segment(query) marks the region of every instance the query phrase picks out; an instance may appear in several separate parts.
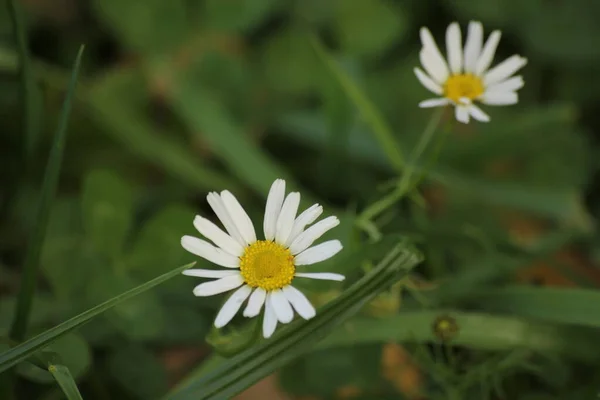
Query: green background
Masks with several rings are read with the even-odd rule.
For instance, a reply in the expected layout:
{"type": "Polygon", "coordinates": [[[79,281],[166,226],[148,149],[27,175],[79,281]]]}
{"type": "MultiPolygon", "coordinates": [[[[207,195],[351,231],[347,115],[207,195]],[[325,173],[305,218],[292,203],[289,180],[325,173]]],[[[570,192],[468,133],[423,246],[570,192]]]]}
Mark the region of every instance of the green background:
{"type": "MultiPolygon", "coordinates": [[[[74,101],[59,188],[41,255],[41,273],[29,330],[36,333],[195,258],[180,247],[180,236],[195,233],[192,223],[195,213],[214,218],[204,199],[207,191],[229,189],[239,198],[258,227],[270,183],[280,176],[302,191],[304,206],[317,201],[343,221],[327,238],[340,238],[346,249],[337,257],[368,257],[361,252],[368,238],[356,223],[356,215],[387,193],[399,176],[373,130],[315,50],[309,36],[317,35],[333,58],[379,110],[404,154],[414,147],[433,112],[417,108],[418,101],[431,97],[414,76],[413,68],[418,65],[419,27],[428,26],[443,50],[444,31],[450,22],[459,21],[464,35],[469,20],[482,20],[486,35],[496,28],[503,31],[495,62],[517,53],[528,58],[519,104],[508,107],[482,107],[491,117],[491,123],[451,124],[447,114],[432,146],[419,162],[424,175],[421,201],[405,200],[388,209],[375,221],[383,237],[408,236],[426,255],[408,286],[386,292],[321,344],[322,348],[286,366],[278,376],[280,390],[295,398],[415,399],[414,392],[427,399],[593,399],[599,391],[600,344],[595,339],[600,322],[599,270],[600,242],[594,223],[599,208],[597,170],[600,86],[600,26],[597,22],[600,4],[593,1],[493,0],[315,0],[293,1],[261,0],[40,0],[20,2],[39,86],[33,97],[40,111],[28,121],[41,132],[32,138],[25,137],[16,47],[7,7],[0,7],[0,337],[8,332],[43,172],[75,54],[81,43],[87,46],[74,101]],[[458,332],[444,346],[434,332],[436,318],[447,315],[458,323],[458,332]]],[[[195,298],[191,292],[198,279],[178,277],[115,308],[52,345],[72,372],[85,399],[158,399],[204,361],[221,335],[211,331],[211,322],[224,297],[195,298]]],[[[19,366],[19,399],[59,399],[61,394],[48,373],[26,364],[19,366]]],[[[336,297],[345,286],[333,282],[310,283],[303,287],[316,305],[336,297]]],[[[344,269],[345,262],[330,260],[314,269],[344,273],[354,280],[362,271],[344,269]]]]}

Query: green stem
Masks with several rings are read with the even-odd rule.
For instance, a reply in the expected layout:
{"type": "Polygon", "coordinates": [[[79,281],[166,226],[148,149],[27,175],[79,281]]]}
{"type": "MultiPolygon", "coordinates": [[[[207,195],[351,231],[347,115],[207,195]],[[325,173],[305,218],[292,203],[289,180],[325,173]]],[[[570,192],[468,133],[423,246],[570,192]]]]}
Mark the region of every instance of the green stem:
{"type": "Polygon", "coordinates": [[[405,165],[405,170],[399,183],[393,191],[367,208],[358,218],[359,226],[364,227],[369,225],[367,223],[397,202],[412,188],[416,186],[423,176],[411,183],[411,178],[415,171],[415,165],[417,160],[421,155],[433,137],[436,130],[440,123],[443,114],[445,109],[440,107],[432,116],[420,137],[420,139],[412,153],[411,152],[410,162],[405,165]]]}
{"type": "Polygon", "coordinates": [[[21,13],[16,3],[16,0],[8,0],[8,9],[12,22],[14,35],[19,55],[19,61],[20,79],[22,87],[21,91],[23,106],[23,125],[25,142],[24,149],[25,160],[30,161],[34,155],[39,139],[39,99],[28,48],[26,31],[21,13]]]}
{"type": "Polygon", "coordinates": [[[25,338],[36,285],[39,266],[39,259],[47,228],[52,203],[56,193],[64,149],[67,128],[71,107],[71,99],[74,92],[83,50],[82,45],[77,56],[66,99],[64,103],[54,143],[49,156],[41,193],[36,212],[36,224],[27,249],[20,289],[18,294],[15,314],[10,331],[9,337],[13,340],[20,342],[25,338]]]}

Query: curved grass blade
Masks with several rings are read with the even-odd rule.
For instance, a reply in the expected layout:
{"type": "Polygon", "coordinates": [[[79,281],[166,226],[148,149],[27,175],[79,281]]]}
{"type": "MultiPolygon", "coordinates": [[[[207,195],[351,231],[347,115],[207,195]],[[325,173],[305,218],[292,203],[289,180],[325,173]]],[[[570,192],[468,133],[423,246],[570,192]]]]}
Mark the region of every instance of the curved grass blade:
{"type": "MultiPolygon", "coordinates": [[[[81,395],[77,387],[76,382],[69,370],[63,363],[59,354],[50,350],[43,350],[34,354],[26,359],[25,362],[28,362],[42,370],[47,370],[55,379],[61,388],[68,400],[75,399],[82,399],[81,395]]],[[[17,346],[17,343],[7,338],[0,338],[0,344],[4,343],[9,345],[11,347],[17,346]]]]}
{"type": "Polygon", "coordinates": [[[316,36],[310,34],[310,41],[316,52],[319,57],[330,71],[334,79],[339,82],[342,89],[355,105],[371,128],[373,133],[378,141],[381,148],[396,171],[401,172],[404,166],[404,157],[399,143],[394,137],[391,129],[379,111],[355,83],[326,50],[316,36]]]}
{"type": "Polygon", "coordinates": [[[9,12],[12,20],[13,30],[18,50],[22,89],[23,103],[24,107],[23,118],[24,135],[25,143],[24,148],[25,158],[28,162],[33,157],[39,142],[41,114],[41,94],[33,73],[32,63],[28,47],[27,35],[22,16],[21,11],[18,6],[16,0],[8,0],[9,12]]]}
{"type": "Polygon", "coordinates": [[[190,150],[170,136],[162,134],[140,109],[138,98],[144,96],[140,87],[144,84],[141,78],[143,74],[140,70],[131,68],[115,70],[93,85],[88,92],[86,99],[90,115],[98,125],[103,128],[104,132],[122,145],[134,155],[159,166],[168,174],[200,190],[219,190],[226,187],[239,193],[242,189],[237,181],[201,162],[190,150]]]}
{"type": "Polygon", "coordinates": [[[61,336],[79,327],[105,311],[174,277],[195,264],[195,262],[177,268],[119,295],[112,298],[46,331],[1,354],[0,355],[0,373],[22,361],[48,345],[61,336]]]}
{"type": "Polygon", "coordinates": [[[66,366],[58,364],[59,365],[50,365],[47,370],[52,374],[61,388],[65,395],[68,400],[83,400],[74,379],[71,374],[69,370],[66,366]]]}
{"type": "Polygon", "coordinates": [[[349,288],[338,298],[322,308],[315,318],[308,321],[297,321],[284,328],[272,338],[226,361],[207,374],[181,388],[166,398],[170,400],[203,399],[216,399],[231,398],[251,385],[307,351],[332,330],[357,312],[379,293],[406,275],[421,259],[420,255],[412,248],[403,243],[393,248],[379,265],[349,288]]]}
{"type": "Polygon", "coordinates": [[[40,251],[44,240],[51,207],[56,193],[66,138],[67,127],[71,109],[71,102],[75,89],[84,48],[82,44],[76,57],[72,74],[66,97],[63,105],[57,130],[46,168],[40,197],[36,212],[36,224],[27,251],[19,294],[17,300],[15,315],[10,332],[10,338],[17,341],[22,341],[26,334],[27,326],[38,273],[40,251]]]}
{"type": "Polygon", "coordinates": [[[496,351],[508,351],[521,348],[533,350],[544,354],[555,353],[583,361],[594,362],[600,357],[600,349],[597,345],[597,334],[593,329],[563,326],[556,324],[537,322],[521,318],[441,309],[437,310],[403,312],[399,315],[380,319],[362,317],[351,319],[317,345],[318,349],[353,346],[369,343],[402,342],[436,342],[440,340],[434,329],[436,319],[443,316],[452,318],[456,323],[458,330],[448,343],[481,350],[496,351]]]}
{"type": "Polygon", "coordinates": [[[564,324],[570,324],[598,328],[600,327],[600,292],[596,290],[577,288],[547,288],[524,286],[511,286],[509,287],[489,290],[484,293],[479,293],[474,299],[481,309],[500,312],[564,324]]]}
{"type": "Polygon", "coordinates": [[[282,178],[289,182],[294,181],[282,168],[254,143],[249,140],[245,132],[233,121],[231,116],[215,101],[205,94],[193,81],[193,77],[188,77],[184,75],[171,96],[171,101],[176,112],[192,132],[201,132],[203,139],[207,140],[215,154],[219,156],[232,172],[251,187],[258,193],[267,193],[273,181],[278,178],[282,178]]]}

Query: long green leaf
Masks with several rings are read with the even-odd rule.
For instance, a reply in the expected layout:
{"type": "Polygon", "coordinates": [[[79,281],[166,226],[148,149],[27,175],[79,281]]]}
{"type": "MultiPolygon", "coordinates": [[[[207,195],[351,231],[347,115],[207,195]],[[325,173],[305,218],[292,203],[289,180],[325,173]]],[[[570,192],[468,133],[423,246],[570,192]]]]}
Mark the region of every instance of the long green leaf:
{"type": "Polygon", "coordinates": [[[8,0],[9,10],[11,17],[13,26],[13,30],[19,54],[19,60],[22,88],[23,103],[24,107],[23,117],[23,121],[25,145],[25,160],[30,161],[34,154],[39,141],[41,114],[41,94],[32,70],[32,66],[30,54],[28,48],[28,43],[26,29],[22,16],[21,11],[18,6],[16,0],[8,0]]]}
{"type": "Polygon", "coordinates": [[[345,71],[341,68],[316,37],[311,36],[311,42],[316,52],[330,71],[335,80],[338,81],[343,90],[356,106],[366,121],[370,126],[373,133],[378,141],[381,148],[394,168],[400,172],[404,166],[404,157],[399,143],[395,138],[391,129],[379,111],[356,84],[352,80],[345,71]]]}
{"type": "Polygon", "coordinates": [[[18,296],[15,314],[10,333],[11,340],[21,341],[25,336],[38,274],[40,252],[45,236],[51,208],[57,188],[62,161],[67,129],[71,108],[71,102],[77,81],[84,46],[81,46],[75,60],[74,66],[59,122],[45,172],[41,193],[36,213],[36,225],[29,244],[25,260],[20,290],[18,296]]]}
{"type": "Polygon", "coordinates": [[[475,297],[478,307],[486,310],[490,310],[565,324],[570,324],[600,328],[600,291],[580,288],[548,288],[525,286],[512,286],[504,288],[488,290],[475,297]]]}
{"type": "Polygon", "coordinates": [[[79,327],[98,315],[119,304],[158,285],[175,276],[194,265],[195,262],[177,268],[158,277],[110,299],[44,332],[1,354],[0,355],[0,373],[22,361],[36,352],[48,345],[61,336],[79,327]]]}
{"type": "Polygon", "coordinates": [[[177,142],[174,138],[164,134],[154,126],[143,111],[139,103],[146,96],[142,72],[137,69],[114,71],[93,85],[87,96],[91,116],[107,135],[111,137],[137,156],[161,167],[165,172],[182,181],[201,190],[211,190],[227,188],[238,193],[241,191],[240,185],[234,180],[202,163],[199,158],[181,143],[177,142]]]}
{"type": "Polygon", "coordinates": [[[300,355],[306,352],[333,329],[357,312],[379,293],[407,274],[421,259],[417,252],[405,244],[399,244],[369,273],[349,288],[338,298],[321,309],[315,318],[308,321],[297,321],[289,325],[272,338],[228,360],[215,369],[167,397],[170,400],[203,399],[217,399],[230,398],[300,355]]]}
{"type": "Polygon", "coordinates": [[[66,366],[62,365],[50,365],[47,370],[51,373],[58,383],[65,395],[68,400],[83,400],[74,379],[69,370],[66,366]]]}
{"type": "Polygon", "coordinates": [[[442,316],[448,316],[454,319],[459,330],[451,340],[452,344],[481,350],[500,351],[507,351],[519,348],[525,348],[545,353],[555,353],[585,361],[596,361],[600,355],[600,349],[597,345],[597,334],[591,329],[564,326],[527,320],[528,319],[440,309],[436,310],[403,312],[399,315],[379,319],[362,317],[351,319],[316,346],[320,349],[353,346],[369,343],[398,342],[435,342],[439,340],[434,331],[433,326],[436,319],[442,316]]]}
{"type": "Polygon", "coordinates": [[[275,161],[270,159],[257,145],[250,140],[245,132],[232,120],[232,116],[227,114],[223,107],[203,92],[202,88],[192,82],[194,78],[184,79],[180,81],[171,97],[175,111],[189,127],[191,131],[201,133],[203,138],[209,142],[211,148],[228,167],[236,175],[261,195],[267,193],[273,181],[278,178],[285,178],[289,183],[293,180],[275,161]]]}

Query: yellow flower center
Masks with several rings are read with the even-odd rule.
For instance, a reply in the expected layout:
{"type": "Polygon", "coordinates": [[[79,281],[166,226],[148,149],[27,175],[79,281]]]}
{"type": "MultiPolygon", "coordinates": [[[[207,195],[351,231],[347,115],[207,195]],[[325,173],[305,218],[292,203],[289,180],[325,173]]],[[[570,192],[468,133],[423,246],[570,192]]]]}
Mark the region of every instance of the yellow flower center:
{"type": "Polygon", "coordinates": [[[460,98],[466,98],[473,100],[477,98],[483,94],[484,88],[482,80],[477,76],[470,74],[459,74],[457,75],[453,75],[449,77],[444,86],[444,91],[445,97],[456,103],[459,103],[460,98]]]}
{"type": "Polygon", "coordinates": [[[274,242],[265,240],[254,242],[246,248],[244,253],[240,258],[240,271],[245,283],[252,287],[259,287],[267,291],[280,289],[288,285],[292,282],[295,272],[294,258],[288,249],[274,242]]]}

